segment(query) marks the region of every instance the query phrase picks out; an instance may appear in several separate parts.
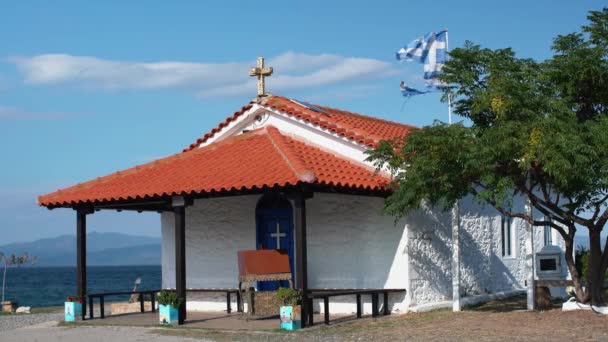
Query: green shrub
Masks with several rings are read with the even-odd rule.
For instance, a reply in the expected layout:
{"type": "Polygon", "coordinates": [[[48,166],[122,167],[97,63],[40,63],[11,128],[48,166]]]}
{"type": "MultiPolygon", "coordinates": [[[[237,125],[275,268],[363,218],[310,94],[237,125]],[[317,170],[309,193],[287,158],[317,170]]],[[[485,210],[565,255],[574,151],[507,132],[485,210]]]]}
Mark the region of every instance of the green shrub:
{"type": "Polygon", "coordinates": [[[277,296],[283,304],[287,306],[294,305],[299,305],[301,302],[302,297],[300,291],[289,288],[280,287],[277,292],[277,296]]]}
{"type": "Polygon", "coordinates": [[[161,290],[157,298],[158,303],[161,305],[169,305],[177,308],[181,306],[183,302],[183,300],[182,299],[177,297],[176,291],[161,290]]]}

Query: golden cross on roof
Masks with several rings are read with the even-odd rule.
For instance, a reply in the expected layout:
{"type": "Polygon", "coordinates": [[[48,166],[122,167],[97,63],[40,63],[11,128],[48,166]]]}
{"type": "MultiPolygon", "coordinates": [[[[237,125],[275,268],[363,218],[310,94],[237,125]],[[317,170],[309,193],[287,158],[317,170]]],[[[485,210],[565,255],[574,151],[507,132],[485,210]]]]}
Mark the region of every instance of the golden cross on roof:
{"type": "Polygon", "coordinates": [[[265,90],[265,81],[264,77],[271,76],[273,72],[273,67],[264,67],[264,57],[258,57],[257,62],[257,66],[250,69],[249,76],[257,76],[258,80],[258,97],[264,96],[266,95],[265,90]]]}

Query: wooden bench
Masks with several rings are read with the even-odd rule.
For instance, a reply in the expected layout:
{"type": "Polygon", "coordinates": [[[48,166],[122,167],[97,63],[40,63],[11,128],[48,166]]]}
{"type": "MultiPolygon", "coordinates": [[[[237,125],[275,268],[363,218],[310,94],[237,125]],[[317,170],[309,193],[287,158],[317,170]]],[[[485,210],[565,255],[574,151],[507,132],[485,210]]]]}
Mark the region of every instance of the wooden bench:
{"type": "MultiPolygon", "coordinates": [[[[142,291],[135,291],[115,292],[103,293],[89,294],[87,295],[89,303],[89,319],[94,319],[94,310],[93,306],[95,297],[99,299],[100,311],[100,318],[105,318],[105,297],[109,296],[132,295],[139,295],[140,309],[141,314],[145,311],[145,307],[144,302],[146,294],[150,295],[151,301],[151,311],[154,312],[156,311],[155,304],[155,299],[156,293],[160,292],[160,290],[146,290],[142,291]]],[[[85,314],[83,313],[83,319],[85,314]]]]}
{"type": "MultiPolygon", "coordinates": [[[[119,292],[99,293],[87,295],[89,302],[89,320],[94,318],[93,310],[94,298],[98,298],[100,306],[100,318],[105,318],[105,308],[104,310],[105,297],[109,296],[130,295],[139,295],[140,311],[141,313],[145,312],[144,295],[149,295],[151,299],[151,311],[156,312],[156,294],[162,290],[160,289],[156,290],[132,291],[119,292]]],[[[186,292],[213,293],[226,293],[227,314],[232,312],[231,303],[231,294],[236,294],[237,302],[237,311],[241,313],[241,294],[238,288],[195,288],[191,289],[187,289],[186,292]]],[[[175,291],[175,289],[164,289],[168,291],[175,291]]]]}
{"type": "Polygon", "coordinates": [[[232,313],[231,304],[231,295],[232,293],[236,294],[237,302],[237,312],[241,312],[242,300],[241,293],[239,289],[233,288],[206,288],[204,289],[201,288],[197,289],[186,289],[186,293],[190,292],[209,293],[222,293],[222,292],[226,294],[227,313],[232,313]]]}
{"type": "Polygon", "coordinates": [[[376,317],[380,316],[379,305],[379,297],[381,293],[383,296],[383,315],[390,315],[390,311],[388,307],[388,299],[389,293],[396,293],[405,292],[405,289],[309,289],[307,297],[308,301],[307,305],[308,305],[309,324],[313,326],[313,299],[322,299],[324,304],[324,322],[327,326],[330,322],[329,315],[329,298],[332,297],[353,295],[356,296],[357,319],[362,317],[362,306],[361,295],[370,295],[372,302],[372,317],[376,317]]]}

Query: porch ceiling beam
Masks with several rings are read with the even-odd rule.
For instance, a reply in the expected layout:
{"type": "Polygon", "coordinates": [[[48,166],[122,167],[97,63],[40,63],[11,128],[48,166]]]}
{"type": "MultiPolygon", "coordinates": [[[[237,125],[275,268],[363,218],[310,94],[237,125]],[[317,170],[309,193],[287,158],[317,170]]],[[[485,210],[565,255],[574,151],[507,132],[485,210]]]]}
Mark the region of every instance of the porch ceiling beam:
{"type": "Polygon", "coordinates": [[[158,205],[155,204],[151,205],[147,205],[127,206],[117,205],[113,206],[95,207],[95,211],[104,210],[130,211],[145,212],[156,212],[173,211],[173,207],[167,204],[163,205],[158,205]]]}

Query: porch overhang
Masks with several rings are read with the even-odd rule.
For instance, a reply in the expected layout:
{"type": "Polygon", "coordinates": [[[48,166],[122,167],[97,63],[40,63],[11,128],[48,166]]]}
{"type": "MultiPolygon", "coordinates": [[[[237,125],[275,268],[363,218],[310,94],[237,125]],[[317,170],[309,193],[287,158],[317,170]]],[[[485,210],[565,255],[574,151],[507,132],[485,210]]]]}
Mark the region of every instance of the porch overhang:
{"type": "Polygon", "coordinates": [[[277,186],[247,189],[232,190],[195,193],[180,193],[175,195],[155,196],[131,199],[123,199],[108,201],[84,201],[73,203],[65,203],[46,205],[45,207],[50,210],[61,208],[69,208],[77,210],[82,208],[96,211],[105,210],[149,212],[167,212],[172,211],[172,198],[175,196],[182,196],[190,206],[196,199],[202,199],[254,195],[261,195],[267,193],[278,193],[286,195],[289,198],[293,198],[295,194],[300,192],[309,193],[334,193],[359,196],[365,196],[385,198],[392,193],[386,189],[373,189],[317,184],[299,183],[294,185],[277,186]]]}
{"type": "Polygon", "coordinates": [[[304,189],[315,192],[331,192],[386,197],[389,193],[389,176],[375,171],[365,164],[344,158],[282,133],[272,126],[246,133],[200,148],[191,150],[129,169],[121,171],[39,197],[37,203],[48,208],[82,208],[148,211],[171,211],[170,201],[173,196],[181,196],[190,200],[200,198],[221,197],[263,193],[269,191],[281,191],[288,192],[304,189]]]}

